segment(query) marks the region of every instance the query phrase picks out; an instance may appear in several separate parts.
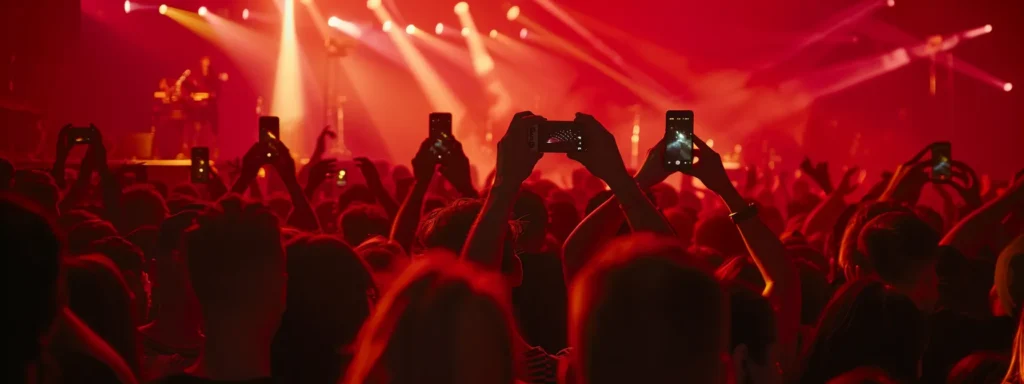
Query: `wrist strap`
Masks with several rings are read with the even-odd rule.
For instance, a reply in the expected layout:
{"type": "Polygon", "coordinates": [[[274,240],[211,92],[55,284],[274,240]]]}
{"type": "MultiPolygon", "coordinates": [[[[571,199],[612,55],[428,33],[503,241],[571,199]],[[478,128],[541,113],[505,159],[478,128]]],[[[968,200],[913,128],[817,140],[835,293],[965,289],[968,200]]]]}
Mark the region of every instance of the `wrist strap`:
{"type": "Polygon", "coordinates": [[[757,217],[758,213],[758,209],[756,203],[749,203],[748,206],[735,212],[729,214],[730,219],[732,220],[734,224],[739,224],[746,221],[751,219],[757,217]]]}

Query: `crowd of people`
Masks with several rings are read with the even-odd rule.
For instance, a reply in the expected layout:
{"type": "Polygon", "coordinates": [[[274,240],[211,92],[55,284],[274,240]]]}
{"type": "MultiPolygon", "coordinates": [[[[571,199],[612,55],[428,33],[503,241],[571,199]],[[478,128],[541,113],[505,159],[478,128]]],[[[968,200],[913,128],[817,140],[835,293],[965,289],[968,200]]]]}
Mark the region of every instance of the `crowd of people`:
{"type": "Polygon", "coordinates": [[[613,135],[590,115],[576,114],[575,123],[587,140],[587,150],[566,155],[582,165],[568,187],[546,180],[534,167],[545,154],[529,149],[529,129],[545,118],[523,111],[515,115],[498,145],[495,172],[478,184],[459,144],[439,156],[426,138],[409,166],[357,158],[348,185],[331,182],[341,163],[323,156],[331,132],[325,128],[309,163],[299,169],[284,143],[257,142],[231,171],[213,174],[208,183],[170,186],[146,180],[142,172],[109,167],[101,137],[89,144],[77,170],[66,170],[71,146],[59,136],[52,170],[16,169],[7,160],[0,163],[0,234],[6,273],[8,383],[839,383],[1024,383],[1024,175],[1019,174],[1004,188],[983,189],[979,178],[965,162],[953,161],[953,178],[937,182],[929,176],[928,148],[886,174],[876,186],[857,186],[857,168],[848,169],[834,184],[827,165],[805,161],[799,178],[780,178],[751,166],[746,180],[731,181],[717,152],[694,136],[694,165],[684,170],[682,186],[667,185],[663,142],[652,147],[639,171],[626,168],[613,135]],[[924,188],[935,188],[946,202],[940,210],[918,203],[924,188]],[[281,191],[257,182],[264,167],[281,191]]]}

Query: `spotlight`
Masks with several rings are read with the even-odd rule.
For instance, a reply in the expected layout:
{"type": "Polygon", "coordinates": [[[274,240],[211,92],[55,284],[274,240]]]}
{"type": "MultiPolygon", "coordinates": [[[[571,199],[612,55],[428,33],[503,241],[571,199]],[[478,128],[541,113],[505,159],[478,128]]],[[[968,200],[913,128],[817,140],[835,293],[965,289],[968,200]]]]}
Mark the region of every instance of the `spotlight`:
{"type": "Polygon", "coordinates": [[[406,33],[410,35],[414,34],[417,30],[415,26],[413,24],[409,24],[405,29],[406,33]]]}
{"type": "Polygon", "coordinates": [[[206,16],[208,12],[208,10],[205,6],[201,6],[200,8],[199,6],[198,12],[197,12],[199,16],[206,16]]]}
{"type": "Polygon", "coordinates": [[[519,16],[521,11],[520,7],[513,5],[513,6],[509,8],[506,14],[506,16],[509,21],[513,21],[519,16]]]}
{"type": "Polygon", "coordinates": [[[248,20],[250,14],[248,9],[243,9],[242,14],[243,21],[244,20],[248,20]]]}
{"type": "Polygon", "coordinates": [[[492,38],[496,38],[498,36],[498,32],[496,30],[492,29],[489,33],[489,36],[492,38]]]}
{"type": "Polygon", "coordinates": [[[1003,84],[1003,89],[1005,92],[1009,92],[1013,89],[1013,85],[1010,83],[1008,82],[1003,84]]]}
{"type": "Polygon", "coordinates": [[[300,3],[304,5],[310,5],[312,2],[312,0],[300,0],[300,3]]]}
{"type": "Polygon", "coordinates": [[[381,0],[368,0],[366,4],[367,4],[367,8],[371,9],[371,10],[379,8],[381,6],[382,2],[381,0]]]}
{"type": "Polygon", "coordinates": [[[528,32],[526,28],[522,28],[520,31],[519,36],[522,39],[526,39],[528,35],[528,32]]]}
{"type": "Polygon", "coordinates": [[[392,22],[389,20],[388,20],[384,22],[382,26],[382,30],[385,32],[389,32],[391,30],[392,26],[392,22]]]}
{"type": "Polygon", "coordinates": [[[441,23],[437,23],[437,24],[435,27],[435,34],[440,35],[443,33],[444,29],[444,25],[441,23]]]}
{"type": "Polygon", "coordinates": [[[460,32],[461,36],[466,37],[468,37],[470,33],[470,32],[469,28],[465,27],[463,27],[460,32]]]}
{"type": "Polygon", "coordinates": [[[468,12],[469,8],[469,5],[465,1],[461,1],[455,5],[454,10],[455,13],[460,14],[468,12]]]}
{"type": "MultiPolygon", "coordinates": [[[[988,33],[992,32],[993,28],[994,27],[990,24],[986,24],[984,27],[984,31],[987,33],[988,33]]],[[[126,3],[126,12],[127,10],[127,1],[126,3]]]]}
{"type": "Polygon", "coordinates": [[[126,14],[131,12],[131,2],[126,0],[124,3],[124,10],[126,14]]]}
{"type": "Polygon", "coordinates": [[[887,0],[887,6],[890,7],[894,7],[895,5],[895,0],[887,0]]]}
{"type": "Polygon", "coordinates": [[[168,7],[166,4],[161,4],[158,8],[158,10],[161,15],[166,14],[168,7]]]}
{"type": "Polygon", "coordinates": [[[328,26],[332,27],[337,28],[341,26],[342,22],[338,17],[332,16],[331,16],[328,21],[328,26]]]}

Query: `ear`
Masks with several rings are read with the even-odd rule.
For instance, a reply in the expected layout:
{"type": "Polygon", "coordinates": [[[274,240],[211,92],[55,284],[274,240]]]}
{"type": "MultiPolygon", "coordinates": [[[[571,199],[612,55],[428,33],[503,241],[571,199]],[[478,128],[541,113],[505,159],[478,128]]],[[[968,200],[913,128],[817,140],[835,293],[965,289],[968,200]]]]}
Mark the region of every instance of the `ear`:
{"type": "Polygon", "coordinates": [[[746,367],[748,363],[749,352],[748,347],[744,344],[740,344],[734,348],[731,354],[731,358],[733,367],[733,372],[735,376],[735,383],[742,383],[746,376],[747,376],[746,367]]]}

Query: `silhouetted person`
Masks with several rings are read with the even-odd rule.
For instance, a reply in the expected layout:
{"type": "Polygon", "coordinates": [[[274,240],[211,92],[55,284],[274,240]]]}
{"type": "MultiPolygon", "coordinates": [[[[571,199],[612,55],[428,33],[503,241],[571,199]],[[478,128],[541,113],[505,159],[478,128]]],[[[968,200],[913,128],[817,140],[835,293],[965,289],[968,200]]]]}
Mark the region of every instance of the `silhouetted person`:
{"type": "Polygon", "coordinates": [[[66,259],[68,299],[69,308],[87,325],[120,354],[121,358],[127,363],[136,376],[140,376],[139,353],[139,342],[136,332],[130,290],[114,263],[103,255],[93,254],[66,259]]]}

